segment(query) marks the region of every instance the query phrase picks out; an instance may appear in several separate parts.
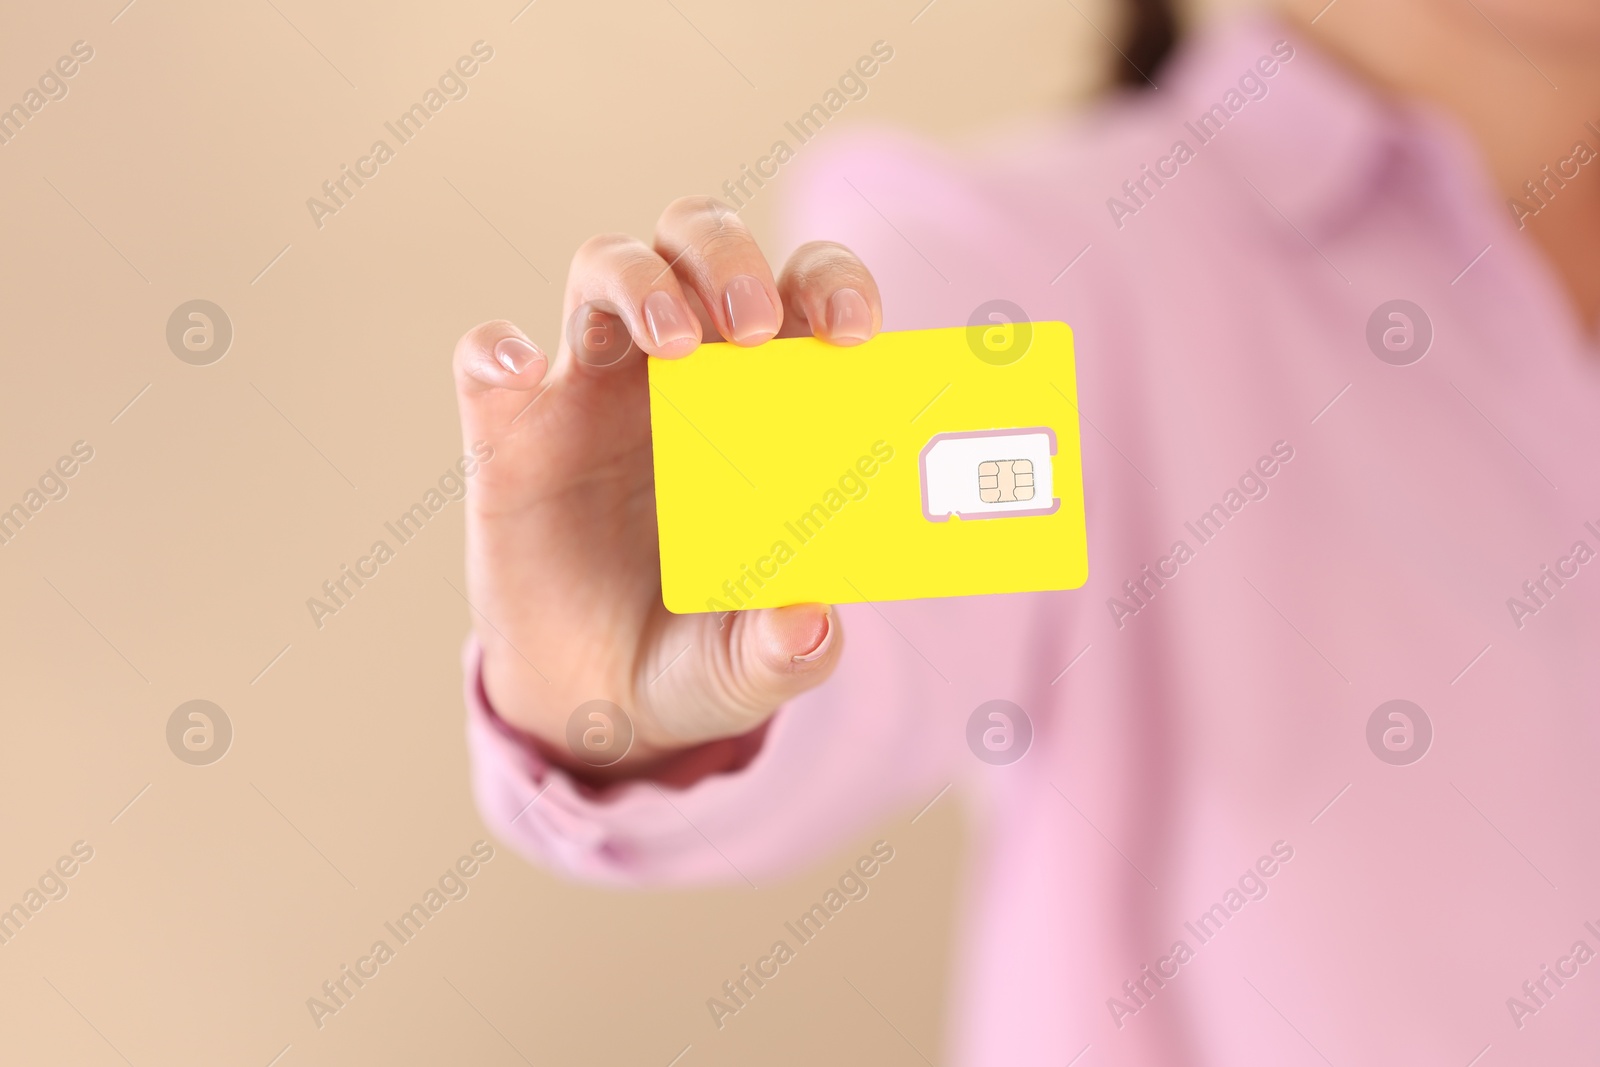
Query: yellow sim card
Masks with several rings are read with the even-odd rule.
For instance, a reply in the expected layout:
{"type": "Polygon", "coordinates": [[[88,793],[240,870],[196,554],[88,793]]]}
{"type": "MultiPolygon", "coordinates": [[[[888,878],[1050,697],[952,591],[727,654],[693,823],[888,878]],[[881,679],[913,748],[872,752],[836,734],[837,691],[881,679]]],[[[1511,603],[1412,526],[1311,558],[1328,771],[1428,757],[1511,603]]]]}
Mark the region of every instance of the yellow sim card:
{"type": "Polygon", "coordinates": [[[1072,332],[1063,322],[1019,323],[886,333],[856,347],[834,347],[812,338],[778,339],[750,349],[723,343],[704,345],[685,359],[648,361],[655,480],[664,604],[676,614],[813,603],[843,603],[1078,588],[1087,580],[1088,568],[1072,332]]]}

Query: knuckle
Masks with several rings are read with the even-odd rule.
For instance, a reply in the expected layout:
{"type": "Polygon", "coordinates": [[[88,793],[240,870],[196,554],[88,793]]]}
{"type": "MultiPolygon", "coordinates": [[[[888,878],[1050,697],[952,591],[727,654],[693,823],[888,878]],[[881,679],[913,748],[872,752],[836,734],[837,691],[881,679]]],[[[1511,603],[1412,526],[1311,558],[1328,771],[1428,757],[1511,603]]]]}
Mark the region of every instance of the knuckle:
{"type": "Polygon", "coordinates": [[[835,242],[815,241],[799,247],[791,258],[785,272],[785,281],[799,290],[825,285],[845,283],[870,283],[871,277],[862,261],[846,247],[835,242]]]}
{"type": "Polygon", "coordinates": [[[617,250],[607,268],[618,281],[623,289],[629,292],[640,292],[657,287],[658,280],[670,278],[671,272],[664,260],[648,248],[640,245],[632,248],[617,250]]]}
{"type": "Polygon", "coordinates": [[[584,265],[600,263],[632,247],[642,247],[641,243],[629,234],[609,232],[594,235],[585,240],[575,252],[572,261],[574,268],[584,265]]]}
{"type": "Polygon", "coordinates": [[[663,256],[691,275],[704,279],[711,274],[710,264],[717,260],[759,258],[760,252],[746,225],[727,205],[713,197],[693,196],[676,199],[664,213],[658,226],[656,244],[663,256]]]}
{"type": "Polygon", "coordinates": [[[706,232],[698,243],[698,251],[707,260],[734,257],[740,257],[753,254],[759,256],[759,249],[753,237],[743,227],[712,229],[706,232]]]}
{"type": "Polygon", "coordinates": [[[680,197],[669,203],[662,213],[658,225],[659,229],[699,223],[703,220],[719,221],[730,217],[736,220],[738,215],[726,203],[712,196],[700,194],[680,197]]]}
{"type": "Polygon", "coordinates": [[[859,258],[846,246],[839,242],[828,240],[813,240],[798,247],[793,255],[796,260],[814,257],[823,258],[842,258],[859,263],[859,258]]]}
{"type": "Polygon", "coordinates": [[[659,273],[663,265],[659,257],[641,241],[630,235],[618,233],[602,233],[589,238],[582,244],[574,255],[569,286],[579,277],[598,275],[625,288],[632,288],[647,283],[659,273]]]}
{"type": "Polygon", "coordinates": [[[815,273],[830,271],[838,272],[865,273],[865,265],[849,248],[839,243],[830,241],[812,241],[797,250],[794,260],[801,267],[815,273]]]}

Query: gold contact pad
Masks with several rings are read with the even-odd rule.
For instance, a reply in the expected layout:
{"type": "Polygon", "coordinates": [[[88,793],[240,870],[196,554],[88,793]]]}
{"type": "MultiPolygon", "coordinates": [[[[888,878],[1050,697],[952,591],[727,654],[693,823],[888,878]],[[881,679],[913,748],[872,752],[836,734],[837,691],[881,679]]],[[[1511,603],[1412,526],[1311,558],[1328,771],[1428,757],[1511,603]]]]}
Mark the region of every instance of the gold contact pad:
{"type": "Polygon", "coordinates": [[[978,483],[980,500],[987,503],[1030,501],[1034,496],[1034,475],[1032,461],[1027,459],[984,461],[978,465],[978,483]]]}

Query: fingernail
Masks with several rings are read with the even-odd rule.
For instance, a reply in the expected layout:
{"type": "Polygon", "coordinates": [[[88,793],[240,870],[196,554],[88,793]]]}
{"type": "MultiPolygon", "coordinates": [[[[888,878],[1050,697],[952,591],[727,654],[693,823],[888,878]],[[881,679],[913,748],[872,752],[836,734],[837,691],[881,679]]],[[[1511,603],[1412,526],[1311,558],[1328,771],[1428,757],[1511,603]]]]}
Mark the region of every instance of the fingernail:
{"type": "Polygon", "coordinates": [[[779,327],[778,317],[764,286],[754,276],[740,275],[729,281],[725,294],[725,307],[734,341],[746,345],[758,344],[775,337],[779,327]]]}
{"type": "Polygon", "coordinates": [[[512,375],[520,375],[535,362],[544,363],[545,356],[534,346],[520,338],[506,337],[497,342],[493,352],[496,362],[512,375]]]}
{"type": "Polygon", "coordinates": [[[864,342],[871,336],[872,316],[866,301],[858,291],[850,288],[836,290],[829,299],[826,312],[828,340],[836,344],[852,344],[864,342]]]}
{"type": "Polygon", "coordinates": [[[644,315],[655,344],[658,348],[668,348],[694,338],[694,332],[686,310],[667,292],[658,290],[649,294],[644,301],[644,315]]]}
{"type": "Polygon", "coordinates": [[[834,631],[832,620],[832,613],[831,608],[824,611],[824,630],[815,647],[808,652],[793,656],[792,661],[796,663],[807,663],[816,661],[826,654],[831,644],[834,631]]]}

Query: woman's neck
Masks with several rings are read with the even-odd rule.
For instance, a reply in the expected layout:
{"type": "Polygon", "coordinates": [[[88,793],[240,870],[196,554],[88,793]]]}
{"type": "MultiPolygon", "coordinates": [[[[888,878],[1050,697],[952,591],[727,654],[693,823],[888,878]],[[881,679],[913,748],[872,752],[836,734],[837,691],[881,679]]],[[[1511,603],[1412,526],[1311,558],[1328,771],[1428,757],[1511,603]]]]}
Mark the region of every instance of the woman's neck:
{"type": "Polygon", "coordinates": [[[1561,165],[1572,158],[1579,142],[1600,153],[1600,43],[1594,26],[1560,31],[1560,16],[1545,16],[1546,25],[1536,25],[1533,11],[1518,16],[1501,14],[1499,4],[1459,2],[1459,0],[1284,0],[1288,15],[1299,24],[1305,37],[1382,89],[1423,99],[1451,112],[1472,135],[1500,192],[1528,205],[1522,220],[1525,230],[1544,249],[1578,311],[1591,330],[1600,325],[1600,154],[1581,166],[1575,161],[1563,165],[1577,177],[1560,178],[1561,165]],[[1533,182],[1536,199],[1524,183],[1533,182]]]}

